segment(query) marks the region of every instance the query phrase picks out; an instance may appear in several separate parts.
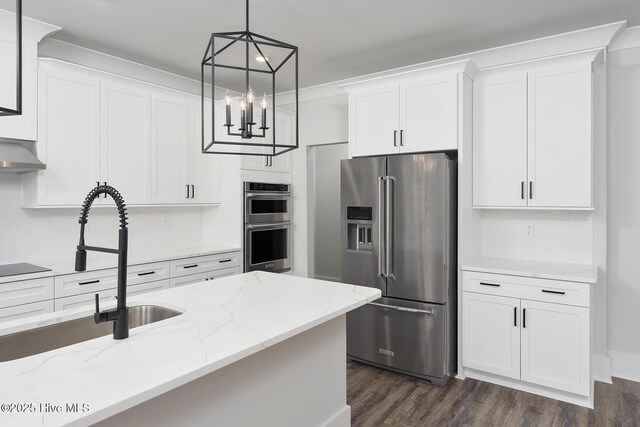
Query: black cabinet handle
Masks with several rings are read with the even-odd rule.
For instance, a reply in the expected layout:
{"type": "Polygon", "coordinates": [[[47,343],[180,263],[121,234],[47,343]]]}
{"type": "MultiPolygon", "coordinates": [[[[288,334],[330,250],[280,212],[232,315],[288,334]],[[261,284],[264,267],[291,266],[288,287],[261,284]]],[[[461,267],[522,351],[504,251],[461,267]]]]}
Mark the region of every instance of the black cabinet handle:
{"type": "Polygon", "coordinates": [[[79,285],[84,285],[95,284],[100,282],[100,280],[94,280],[90,281],[84,282],[79,282],[79,285]]]}
{"type": "Polygon", "coordinates": [[[500,287],[500,284],[496,284],[483,282],[480,282],[480,285],[496,287],[500,287]]]}
{"type": "Polygon", "coordinates": [[[190,197],[190,191],[188,183],[186,186],[186,196],[185,198],[189,199],[190,197]]]}
{"type": "Polygon", "coordinates": [[[230,262],[233,260],[231,259],[225,259],[223,260],[219,260],[219,263],[225,263],[230,262]]]}
{"type": "Polygon", "coordinates": [[[139,276],[144,276],[151,275],[155,274],[155,271],[148,271],[150,272],[144,272],[136,274],[139,276]]]}
{"type": "Polygon", "coordinates": [[[183,267],[184,269],[188,269],[198,267],[198,264],[191,264],[193,265],[188,265],[183,267]]]}
{"type": "Polygon", "coordinates": [[[565,292],[563,291],[555,291],[543,289],[542,292],[545,293],[556,294],[561,295],[565,295],[565,292]]]}
{"type": "Polygon", "coordinates": [[[514,307],[514,326],[517,326],[517,307],[514,307]]]}
{"type": "Polygon", "coordinates": [[[400,133],[400,146],[401,146],[405,145],[403,143],[403,132],[404,132],[401,128],[400,133]]]}
{"type": "Polygon", "coordinates": [[[526,309],[523,309],[523,321],[522,319],[523,324],[523,328],[526,328],[526,309]]]}
{"type": "Polygon", "coordinates": [[[397,130],[394,130],[394,147],[397,147],[397,130]]]}
{"type": "Polygon", "coordinates": [[[531,181],[529,181],[529,199],[533,199],[533,182],[531,181]]]}
{"type": "Polygon", "coordinates": [[[195,186],[193,185],[191,185],[191,198],[193,199],[195,196],[195,186]]]}
{"type": "Polygon", "coordinates": [[[521,183],[521,199],[525,200],[525,183],[523,180],[521,183]]]}

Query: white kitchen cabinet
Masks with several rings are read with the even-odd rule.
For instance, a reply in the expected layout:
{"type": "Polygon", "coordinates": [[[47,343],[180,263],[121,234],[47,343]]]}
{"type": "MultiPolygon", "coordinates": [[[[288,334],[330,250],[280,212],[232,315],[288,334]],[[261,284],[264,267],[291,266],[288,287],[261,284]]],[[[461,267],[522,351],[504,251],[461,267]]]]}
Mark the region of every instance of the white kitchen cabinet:
{"type": "Polygon", "coordinates": [[[4,283],[0,285],[0,308],[3,308],[48,300],[52,300],[54,296],[54,281],[53,277],[47,277],[45,278],[35,279],[4,283]]]}
{"type": "Polygon", "coordinates": [[[391,84],[350,93],[349,98],[349,133],[350,153],[352,157],[390,154],[398,152],[399,138],[399,84],[391,84]]]}
{"type": "Polygon", "coordinates": [[[151,99],[151,190],[151,204],[178,204],[187,203],[190,198],[191,191],[189,179],[189,157],[191,151],[189,141],[189,104],[186,98],[170,94],[153,93],[151,99]]]}
{"type": "Polygon", "coordinates": [[[522,353],[521,380],[582,395],[589,395],[589,358],[584,356],[589,354],[589,309],[584,307],[578,307],[534,301],[522,300],[523,321],[522,326],[522,353]]]}
{"type": "Polygon", "coordinates": [[[219,270],[215,270],[191,275],[174,278],[171,279],[170,283],[170,287],[175,287],[184,286],[201,282],[206,281],[214,280],[218,278],[227,277],[239,274],[239,267],[232,267],[219,270]]]}
{"type": "Polygon", "coordinates": [[[349,157],[457,150],[460,133],[459,127],[463,122],[464,105],[471,102],[471,89],[465,82],[475,76],[477,69],[470,61],[461,61],[390,76],[370,79],[341,86],[349,93],[349,157]]]}
{"type": "Polygon", "coordinates": [[[527,72],[488,72],[477,76],[474,82],[473,113],[474,128],[473,135],[473,206],[527,206],[528,179],[527,172],[527,72]]]}
{"type": "Polygon", "coordinates": [[[400,119],[400,133],[398,142],[400,147],[399,153],[451,150],[457,148],[457,74],[450,74],[401,84],[399,93],[400,99],[399,115],[400,119]]]}
{"type": "Polygon", "coordinates": [[[463,270],[462,285],[462,364],[467,375],[481,374],[481,379],[496,381],[504,385],[503,378],[511,378],[510,386],[525,384],[528,391],[534,390],[547,395],[552,389],[556,398],[565,397],[564,393],[591,398],[590,348],[590,284],[513,276],[463,270]],[[538,389],[530,389],[536,386],[543,386],[538,389]]]}
{"type": "Polygon", "coordinates": [[[53,312],[54,310],[54,301],[52,298],[51,300],[14,306],[0,309],[0,322],[11,321],[53,312]]]}
{"type": "Polygon", "coordinates": [[[533,70],[529,72],[528,99],[528,166],[530,187],[529,206],[553,207],[591,207],[592,153],[592,63],[582,62],[533,70]]]}
{"type": "MultiPolygon", "coordinates": [[[[60,28],[43,22],[34,20],[23,16],[22,71],[22,116],[5,116],[0,119],[0,138],[36,141],[38,137],[38,43],[48,35],[59,30],[60,28]]],[[[16,63],[15,14],[0,9],[0,65],[0,106],[16,110],[16,63]]]]}
{"type": "Polygon", "coordinates": [[[39,118],[38,122],[39,134],[37,146],[38,158],[47,165],[48,169],[27,175],[24,182],[27,188],[25,199],[26,205],[50,206],[79,206],[87,194],[101,178],[100,163],[100,82],[98,78],[71,66],[49,62],[43,62],[39,70],[39,118]]]}
{"type": "Polygon", "coordinates": [[[516,379],[520,378],[520,329],[518,319],[520,308],[520,299],[467,292],[463,292],[462,308],[464,325],[462,329],[462,350],[464,366],[516,379]]]}
{"type": "MultiPolygon", "coordinates": [[[[266,172],[291,173],[291,152],[287,152],[276,156],[254,156],[250,155],[242,156],[241,161],[241,168],[245,170],[252,170],[266,172]]],[[[294,140],[294,134],[295,124],[293,123],[294,115],[288,111],[276,109],[275,127],[276,125],[275,136],[276,144],[291,145],[294,140]]],[[[267,112],[267,123],[270,128],[265,133],[265,138],[255,138],[248,142],[265,144],[263,148],[247,147],[241,149],[245,153],[255,153],[268,154],[273,153],[273,125],[272,114],[269,109],[267,112]]],[[[277,148],[276,152],[283,149],[277,148]]]]}
{"type": "MultiPolygon", "coordinates": [[[[120,191],[128,204],[138,205],[149,204],[151,187],[150,156],[151,151],[150,136],[150,92],[139,87],[103,80],[101,86],[101,182],[106,182],[120,191]]],[[[113,203],[111,198],[102,199],[103,203],[113,203]]]]}
{"type": "Polygon", "coordinates": [[[588,209],[592,207],[592,68],[600,61],[601,53],[587,53],[551,60],[521,64],[497,70],[488,70],[477,77],[474,86],[473,177],[473,203],[475,207],[514,207],[588,209]]]}
{"type": "Polygon", "coordinates": [[[211,122],[212,118],[211,106],[211,102],[205,102],[204,127],[202,125],[202,121],[201,106],[200,102],[192,102],[191,107],[191,129],[189,163],[189,185],[191,185],[191,193],[189,201],[193,203],[212,204],[216,204],[221,203],[222,170],[223,154],[202,154],[202,133],[204,129],[204,137],[205,145],[211,142],[212,136],[211,122]]]}

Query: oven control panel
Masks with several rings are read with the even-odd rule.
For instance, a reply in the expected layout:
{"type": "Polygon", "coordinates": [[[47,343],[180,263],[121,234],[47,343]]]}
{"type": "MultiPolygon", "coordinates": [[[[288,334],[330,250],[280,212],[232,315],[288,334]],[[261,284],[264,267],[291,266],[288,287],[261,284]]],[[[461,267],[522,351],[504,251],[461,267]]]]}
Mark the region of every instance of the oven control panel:
{"type": "Polygon", "coordinates": [[[245,191],[256,191],[279,192],[290,192],[290,185],[288,184],[259,183],[255,182],[245,182],[245,191]]]}

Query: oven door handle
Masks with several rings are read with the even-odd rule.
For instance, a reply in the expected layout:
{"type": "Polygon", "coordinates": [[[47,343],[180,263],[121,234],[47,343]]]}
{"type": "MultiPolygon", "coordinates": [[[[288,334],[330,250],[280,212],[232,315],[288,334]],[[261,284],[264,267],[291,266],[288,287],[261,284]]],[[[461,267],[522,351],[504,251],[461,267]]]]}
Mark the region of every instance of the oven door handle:
{"type": "Polygon", "coordinates": [[[282,223],[277,223],[257,224],[248,224],[245,226],[249,229],[264,228],[288,228],[292,225],[291,224],[290,222],[286,222],[282,223]]]}
{"type": "Polygon", "coordinates": [[[245,193],[246,198],[261,197],[261,196],[268,197],[274,197],[289,198],[291,197],[291,193],[289,192],[273,193],[264,192],[266,193],[245,193]]]}

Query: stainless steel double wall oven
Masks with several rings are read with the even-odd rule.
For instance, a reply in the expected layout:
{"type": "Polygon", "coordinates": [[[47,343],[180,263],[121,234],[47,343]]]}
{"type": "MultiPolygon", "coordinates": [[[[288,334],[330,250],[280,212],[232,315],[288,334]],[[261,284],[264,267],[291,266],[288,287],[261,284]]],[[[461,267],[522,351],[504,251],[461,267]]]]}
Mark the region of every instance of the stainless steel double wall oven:
{"type": "Polygon", "coordinates": [[[244,182],[244,272],[259,270],[277,272],[284,272],[291,270],[291,233],[292,207],[291,184],[283,184],[244,182]]]}

